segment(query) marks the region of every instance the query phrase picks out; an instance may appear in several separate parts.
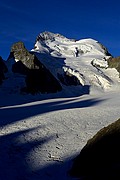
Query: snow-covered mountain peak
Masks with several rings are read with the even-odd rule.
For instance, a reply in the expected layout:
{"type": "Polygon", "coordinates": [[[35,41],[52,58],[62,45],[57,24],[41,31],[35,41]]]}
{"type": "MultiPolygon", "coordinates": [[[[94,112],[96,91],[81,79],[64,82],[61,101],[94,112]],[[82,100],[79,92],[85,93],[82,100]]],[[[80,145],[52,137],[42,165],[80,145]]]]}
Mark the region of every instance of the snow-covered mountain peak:
{"type": "MultiPolygon", "coordinates": [[[[50,32],[42,32],[37,38],[34,49],[30,50],[33,52],[29,52],[24,47],[21,52],[21,43],[14,44],[12,47],[11,55],[8,59],[7,64],[9,72],[10,73],[14,72],[18,72],[23,69],[27,72],[33,72],[33,69],[37,68],[39,63],[42,66],[38,66],[45,69],[51,72],[51,76],[53,75],[63,91],[68,93],[69,92],[75,94],[87,93],[92,92],[88,90],[95,89],[102,91],[101,89],[105,90],[109,90],[115,87],[119,87],[120,81],[119,76],[119,72],[115,69],[109,68],[109,61],[110,55],[105,47],[97,41],[91,38],[79,40],[69,39],[59,34],[55,34],[50,32]]],[[[40,79],[39,75],[37,70],[34,71],[38,76],[38,77],[35,76],[33,83],[37,83],[35,79],[40,79]]],[[[9,74],[13,79],[17,77],[17,81],[19,81],[18,76],[9,74]]],[[[38,83],[37,87],[41,87],[41,83],[37,81],[38,83]]],[[[49,78],[45,80],[49,83],[49,78]]],[[[22,81],[17,83],[20,85],[22,81]]],[[[3,82],[3,90],[5,84],[3,82]]],[[[23,82],[28,82],[27,80],[23,82]]],[[[12,84],[11,82],[7,84],[12,84]]],[[[22,78],[25,80],[25,77],[22,78]]],[[[47,84],[46,88],[49,85],[47,84]]],[[[52,87],[51,85],[48,87],[52,87]]],[[[12,89],[14,88],[12,85],[12,89]]],[[[27,76],[28,78],[28,73],[27,76]]]]}
{"type": "MultiPolygon", "coordinates": [[[[12,51],[7,61],[3,63],[3,59],[0,60],[0,80],[2,84],[0,86],[0,168],[0,180],[20,179],[27,180],[63,180],[71,180],[76,179],[69,176],[72,163],[74,158],[78,155],[79,151],[83,152],[82,161],[81,165],[83,174],[87,178],[84,172],[88,172],[93,179],[103,179],[111,175],[115,180],[120,171],[119,151],[119,134],[120,126],[114,125],[108,126],[114,128],[104,128],[95,135],[97,131],[120,118],[120,80],[119,76],[120,70],[120,56],[117,60],[113,58],[108,62],[112,68],[108,68],[107,60],[108,56],[103,51],[101,45],[91,39],[82,40],[74,42],[67,41],[63,38],[56,36],[52,42],[49,37],[43,42],[38,40],[36,43],[38,50],[34,49],[32,53],[27,51],[21,43],[13,44],[12,51]],[[96,162],[86,161],[94,158],[94,153],[90,158],[89,153],[96,152],[96,143],[98,143],[100,148],[104,149],[103,153],[100,152],[102,159],[108,158],[106,162],[106,172],[104,167],[102,171],[100,158],[96,156],[96,162]],[[113,152],[108,152],[111,147],[107,148],[101,145],[105,139],[105,133],[111,138],[115,137],[117,141],[111,143],[110,139],[106,138],[109,142],[105,144],[113,146],[113,152]],[[83,49],[83,53],[73,54],[75,47],[83,49]],[[112,67],[114,62],[117,69],[119,64],[119,73],[112,67]],[[111,89],[115,91],[104,93],[103,92],[108,89],[111,89]],[[92,151],[88,152],[90,145],[92,151]],[[88,155],[85,157],[84,149],[88,155]],[[99,178],[97,175],[100,169],[99,178]],[[56,85],[60,82],[60,86],[56,85]],[[35,95],[28,94],[30,92],[35,95]],[[93,167],[97,164],[97,168],[93,167]],[[119,154],[115,155],[116,151],[119,154]],[[8,72],[6,71],[8,65],[8,72]],[[57,93],[49,93],[56,92],[57,87],[57,93]],[[107,162],[111,164],[108,166],[107,162]],[[94,137],[90,139],[93,135],[94,137]]],[[[78,176],[79,174],[79,163],[78,165],[78,176]]]]}
{"type": "Polygon", "coordinates": [[[57,41],[64,41],[62,40],[67,41],[75,41],[77,40],[69,39],[58,33],[54,33],[47,31],[40,33],[36,39],[36,41],[44,42],[47,41],[52,41],[50,42],[55,41],[59,40],[57,41]]]}
{"type": "Polygon", "coordinates": [[[115,70],[108,69],[108,64],[107,59],[109,59],[111,55],[108,51],[106,47],[105,47],[96,40],[90,38],[78,40],[73,39],[69,39],[59,34],[55,34],[50,32],[43,32],[37,37],[37,41],[36,41],[34,49],[32,51],[37,53],[38,58],[45,64],[48,69],[50,69],[53,74],[58,78],[58,74],[60,79],[65,79],[64,74],[68,74],[77,77],[77,78],[83,86],[87,85],[101,88],[105,90],[110,89],[110,88],[114,83],[112,82],[118,82],[119,80],[119,73],[115,70]],[[112,76],[112,72],[113,70],[113,74],[112,76]]]}
{"type": "Polygon", "coordinates": [[[39,34],[37,38],[36,39],[35,47],[34,47],[33,51],[42,52],[48,53],[54,56],[59,55],[59,56],[70,57],[85,55],[98,55],[104,57],[102,56],[110,55],[105,47],[99,43],[95,40],[90,38],[86,39],[77,40],[73,39],[69,39],[60,34],[56,34],[49,32],[45,31],[45,32],[39,34]]]}
{"type": "Polygon", "coordinates": [[[49,40],[53,41],[54,39],[54,34],[50,32],[46,31],[44,32],[39,34],[37,38],[36,37],[36,41],[45,42],[43,41],[49,40]]]}

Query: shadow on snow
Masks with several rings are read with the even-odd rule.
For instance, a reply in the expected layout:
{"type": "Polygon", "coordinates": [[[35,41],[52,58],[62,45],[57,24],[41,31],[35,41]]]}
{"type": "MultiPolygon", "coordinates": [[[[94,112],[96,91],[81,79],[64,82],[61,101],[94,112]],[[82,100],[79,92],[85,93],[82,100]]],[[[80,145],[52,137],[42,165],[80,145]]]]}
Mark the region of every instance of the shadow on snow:
{"type": "Polygon", "coordinates": [[[104,100],[95,99],[91,99],[85,100],[77,99],[77,102],[75,97],[75,100],[74,98],[72,99],[57,101],[53,102],[39,101],[39,103],[34,105],[32,104],[25,104],[25,106],[12,106],[4,108],[0,108],[0,126],[5,126],[5,125],[13,123],[27,118],[32,117],[45,113],[51,112],[64,110],[71,109],[82,108],[86,108],[91,106],[95,106],[96,105],[102,101],[104,100]]]}
{"type": "MultiPolygon", "coordinates": [[[[4,135],[0,137],[0,180],[50,180],[48,179],[57,180],[66,180],[70,178],[71,179],[68,175],[67,172],[69,170],[71,162],[71,159],[65,161],[59,162],[55,162],[51,161],[48,166],[43,167],[36,170],[32,167],[31,169],[31,166],[33,166],[32,161],[31,163],[32,156],[28,156],[31,151],[38,151],[40,154],[41,148],[42,146],[54,138],[54,136],[48,137],[43,138],[32,141],[26,140],[25,142],[21,142],[20,138],[37,129],[32,128],[34,129],[24,130],[19,132],[15,132],[10,134],[4,135]]],[[[39,161],[42,161],[42,156],[38,157],[39,161]]]]}
{"type": "MultiPolygon", "coordinates": [[[[41,153],[39,156],[39,154],[42,146],[46,143],[50,141],[55,138],[55,135],[51,135],[50,137],[45,137],[39,138],[36,140],[30,138],[26,139],[28,133],[32,133],[34,130],[36,134],[36,129],[42,128],[44,127],[37,127],[39,128],[35,128],[26,130],[22,130],[18,132],[7,133],[9,132],[7,131],[6,130],[6,134],[1,135],[0,140],[0,180],[50,180],[48,179],[57,180],[65,180],[72,179],[68,176],[67,175],[67,171],[69,171],[72,162],[71,158],[66,160],[62,162],[54,162],[48,163],[48,165],[41,167],[37,169],[32,168],[32,161],[29,160],[29,154],[31,159],[32,157],[31,152],[35,152],[37,148],[38,153],[37,154],[39,161],[42,157],[41,153]],[[21,141],[21,137],[26,141],[22,142],[21,141]]],[[[64,100],[54,100],[53,102],[45,101],[40,101],[36,104],[30,103],[32,104],[26,104],[23,106],[15,106],[0,108],[0,123],[1,129],[5,126],[16,122],[25,119],[28,121],[26,118],[32,117],[38,115],[45,113],[63,110],[79,108],[85,108],[97,105],[97,104],[101,103],[101,100],[97,99],[91,99],[83,100],[79,98],[78,99],[74,98],[70,99],[64,100]]]]}

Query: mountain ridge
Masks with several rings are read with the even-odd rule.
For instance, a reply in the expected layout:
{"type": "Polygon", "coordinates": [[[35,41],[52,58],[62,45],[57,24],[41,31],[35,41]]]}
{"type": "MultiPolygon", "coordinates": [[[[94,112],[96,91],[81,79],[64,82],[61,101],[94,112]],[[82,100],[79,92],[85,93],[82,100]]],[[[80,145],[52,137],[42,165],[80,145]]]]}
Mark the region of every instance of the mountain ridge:
{"type": "MultiPolygon", "coordinates": [[[[113,67],[109,68],[112,56],[108,51],[107,48],[97,41],[91,38],[78,40],[73,39],[69,39],[60,34],[56,34],[46,31],[41,33],[37,36],[34,48],[29,52],[27,50],[22,42],[16,47],[17,43],[12,45],[10,55],[6,63],[8,67],[9,71],[7,74],[8,82],[11,76],[16,78],[16,73],[12,70],[15,65],[18,61],[24,64],[29,70],[29,66],[34,68],[33,62],[35,57],[46,67],[52,74],[61,85],[63,91],[71,91],[72,88],[73,93],[82,92],[85,90],[85,87],[90,87],[91,91],[87,93],[89,93],[93,90],[104,91],[114,90],[115,88],[119,88],[120,79],[119,78],[119,73],[118,69],[113,67]]],[[[25,81],[25,77],[23,77],[23,81],[25,81]]],[[[18,87],[22,89],[24,87],[18,87]]],[[[4,82],[2,86],[4,87],[4,82]]],[[[41,86],[40,84],[36,86],[41,86]]],[[[25,84],[24,82],[24,86],[26,86],[25,84]]],[[[48,81],[44,82],[45,83],[48,81]]]]}
{"type": "MultiPolygon", "coordinates": [[[[40,53],[49,55],[52,60],[53,57],[56,58],[65,58],[64,63],[61,65],[60,60],[59,62],[55,62],[58,66],[56,71],[64,71],[64,70],[72,74],[77,74],[74,76],[81,77],[79,80],[81,79],[82,84],[86,85],[86,84],[91,86],[91,84],[94,86],[100,87],[101,85],[101,89],[107,90],[111,85],[112,87],[112,82],[114,81],[114,77],[113,80],[111,76],[109,79],[109,75],[112,73],[107,71],[111,71],[111,69],[108,70],[108,59],[112,57],[112,55],[108,52],[107,48],[97,41],[90,38],[89,39],[75,40],[71,40],[59,34],[55,34],[47,32],[40,33],[39,37],[44,37],[44,44],[43,41],[41,43],[41,39],[37,38],[37,40],[35,44],[35,48],[31,51],[36,52],[39,59],[40,57],[40,53]],[[60,70],[60,66],[62,66],[62,70],[60,70]],[[104,74],[106,70],[107,73],[108,74],[104,74]],[[93,71],[94,69],[94,73],[91,73],[93,71]],[[91,76],[89,78],[90,72],[91,76]],[[82,73],[82,78],[81,76],[82,73]]],[[[53,73],[57,76],[55,70],[53,70],[52,66],[54,66],[54,62],[51,62],[55,60],[48,61],[47,58],[44,57],[45,60],[43,62],[50,68],[53,73]]],[[[118,73],[115,69],[113,70],[112,68],[113,74],[117,75],[117,82],[118,80],[118,73]]]]}

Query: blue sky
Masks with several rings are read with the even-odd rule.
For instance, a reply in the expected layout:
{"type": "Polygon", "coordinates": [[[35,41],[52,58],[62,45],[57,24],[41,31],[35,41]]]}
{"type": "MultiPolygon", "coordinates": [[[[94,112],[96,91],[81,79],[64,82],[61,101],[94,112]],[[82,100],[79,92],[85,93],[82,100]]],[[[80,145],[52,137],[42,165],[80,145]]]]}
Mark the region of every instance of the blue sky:
{"type": "Polygon", "coordinates": [[[23,41],[25,45],[29,50],[33,48],[36,37],[38,34],[44,31],[50,31],[55,33],[59,33],[69,38],[81,39],[86,38],[92,38],[97,40],[107,47],[110,52],[114,57],[120,55],[120,1],[111,1],[99,0],[101,1],[93,0],[89,1],[89,0],[83,1],[85,0],[36,0],[32,1],[22,0],[19,1],[15,0],[1,0],[0,3],[0,54],[6,60],[9,54],[11,45],[16,42],[23,41]]]}

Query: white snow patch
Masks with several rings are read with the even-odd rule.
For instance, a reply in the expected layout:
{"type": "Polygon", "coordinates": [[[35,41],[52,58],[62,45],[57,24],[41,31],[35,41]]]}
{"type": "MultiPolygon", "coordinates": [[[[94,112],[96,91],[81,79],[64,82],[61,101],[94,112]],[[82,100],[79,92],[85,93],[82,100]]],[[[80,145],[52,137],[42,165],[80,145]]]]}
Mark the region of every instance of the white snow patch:
{"type": "Polygon", "coordinates": [[[103,59],[104,60],[94,59],[93,59],[91,63],[92,63],[92,65],[97,67],[104,68],[108,68],[108,64],[107,61],[103,59]]]}

